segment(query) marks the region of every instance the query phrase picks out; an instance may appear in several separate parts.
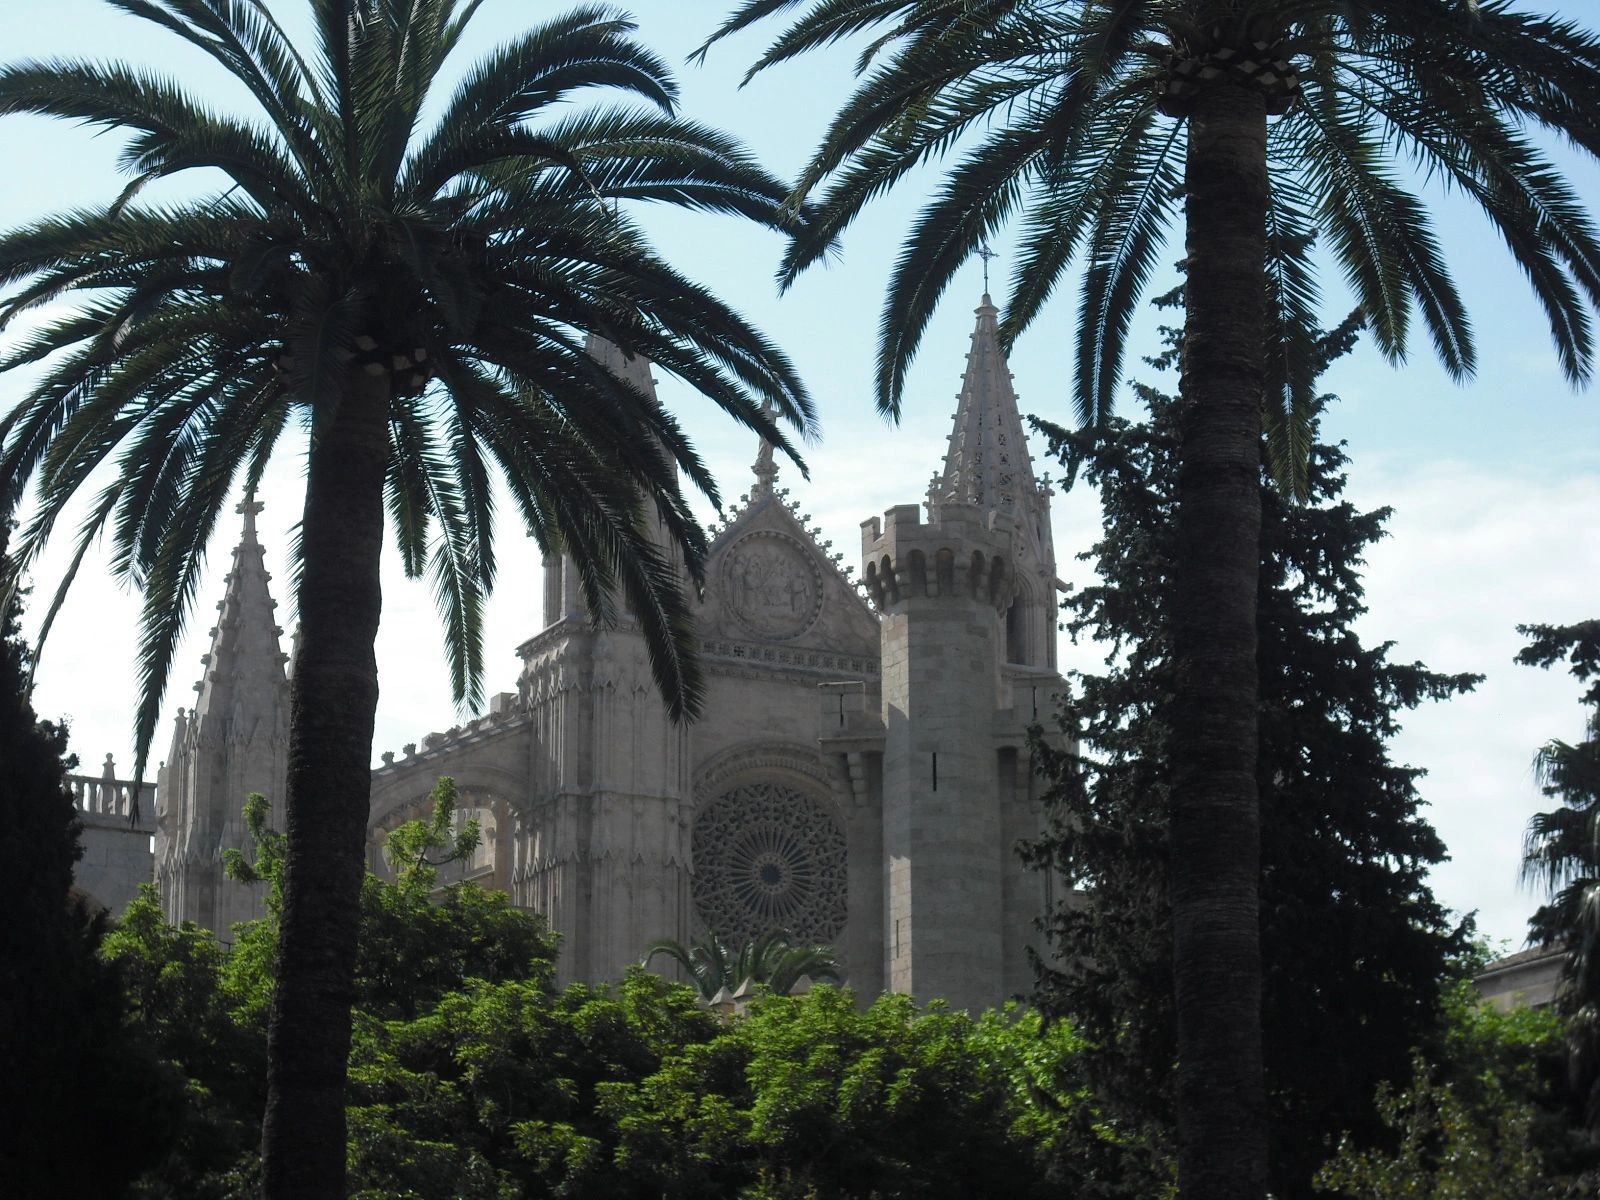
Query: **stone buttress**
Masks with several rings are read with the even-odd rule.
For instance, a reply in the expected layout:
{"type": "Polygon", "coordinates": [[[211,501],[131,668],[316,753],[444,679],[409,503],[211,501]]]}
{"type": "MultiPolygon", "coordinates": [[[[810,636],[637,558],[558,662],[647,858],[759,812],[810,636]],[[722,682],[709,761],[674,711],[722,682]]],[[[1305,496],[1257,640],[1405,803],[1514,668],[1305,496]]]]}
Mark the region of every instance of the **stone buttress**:
{"type": "MultiPolygon", "coordinates": [[[[518,705],[530,721],[528,790],[512,821],[511,895],[516,904],[541,912],[564,939],[560,967],[563,979],[593,980],[619,977],[653,939],[689,937],[689,892],[687,728],[669,720],[653,680],[643,633],[621,606],[615,624],[596,629],[587,611],[571,558],[563,554],[545,558],[545,629],[519,647],[518,705]]],[[[625,355],[605,340],[591,336],[587,350],[598,362],[654,401],[655,387],[647,361],[625,355]]],[[[652,512],[648,516],[656,542],[676,567],[680,560],[652,512]]]]}

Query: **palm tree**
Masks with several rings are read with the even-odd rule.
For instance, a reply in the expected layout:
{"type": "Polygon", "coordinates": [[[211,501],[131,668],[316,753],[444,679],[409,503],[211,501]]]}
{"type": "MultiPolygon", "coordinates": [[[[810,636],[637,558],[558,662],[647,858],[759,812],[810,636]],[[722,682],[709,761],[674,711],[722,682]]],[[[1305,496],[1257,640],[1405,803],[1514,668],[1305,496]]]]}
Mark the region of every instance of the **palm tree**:
{"type": "Polygon", "coordinates": [[[1108,416],[1120,378],[1129,324],[1175,226],[1183,225],[1185,292],[1175,654],[1179,679],[1170,712],[1174,764],[1171,891],[1178,1018],[1181,1188],[1185,1197],[1261,1197],[1266,1183],[1259,1024],[1255,611],[1260,509],[1254,486],[1264,427],[1276,473],[1295,492],[1304,487],[1318,290],[1317,244],[1355,292],[1374,340],[1391,362],[1403,359],[1415,310],[1448,372],[1461,380],[1476,368],[1471,327],[1431,222],[1411,185],[1431,176],[1475,200],[1523,269],[1549,318],[1563,372],[1587,383],[1596,360],[1592,314],[1600,299],[1600,246],[1588,212],[1530,135],[1553,130],[1590,157],[1600,153],[1600,41],[1571,23],[1521,12],[1495,0],[744,0],[711,41],[788,11],[794,19],[751,68],[751,74],[842,39],[861,38],[858,78],[797,184],[795,201],[818,200],[816,218],[794,238],[779,277],[786,283],[828,251],[866,204],[920,165],[955,158],[906,237],[882,309],[875,398],[884,413],[898,413],[908,363],[953,272],[997,229],[1016,218],[1021,246],[1001,331],[1011,340],[1033,321],[1074,262],[1084,267],[1076,332],[1075,403],[1086,424],[1108,416]]]}
{"type": "Polygon", "coordinates": [[[647,967],[660,954],[678,963],[691,978],[702,999],[710,1003],[723,990],[736,991],[747,982],[764,986],[777,995],[788,995],[801,978],[840,980],[838,959],[830,946],[798,944],[786,930],[772,930],[736,948],[728,944],[713,930],[687,947],[673,939],[661,939],[650,944],[640,964],[647,967]]]}
{"type": "Polygon", "coordinates": [[[654,254],[626,209],[649,200],[791,227],[782,187],[727,136],[675,116],[676,86],[664,63],[635,42],[623,16],[592,4],[542,22],[462,72],[452,91],[440,93],[443,69],[482,0],[308,0],[313,46],[294,45],[265,0],[110,0],[218,61],[253,97],[254,114],[237,118],[204,105],[169,77],[125,65],[53,61],[0,69],[0,112],[54,115],[125,135],[126,188],[113,204],[70,211],[0,237],[0,322],[65,296],[77,306],[21,341],[0,367],[44,364],[43,378],[0,424],[0,479],[36,482],[36,511],[19,544],[23,565],[36,555],[68,502],[101,463],[116,461],[111,481],[92,500],[72,570],[102,529],[110,529],[114,570],[144,591],[137,746],[142,771],[172,657],[219,510],[239,479],[253,489],[287,428],[301,426],[310,438],[296,589],[302,637],[294,674],[286,804],[288,852],[264,1133],[267,1196],[343,1197],[345,1134],[343,1095],[377,678],[374,655],[385,510],[408,576],[430,575],[440,606],[458,703],[481,699],[480,607],[494,580],[492,478],[500,478],[540,546],[572,555],[596,619],[635,621],[648,639],[656,681],[674,717],[692,715],[701,696],[674,553],[698,586],[706,547],[678,474],[715,502],[717,489],[675,420],[584,352],[586,335],[648,358],[793,455],[775,420],[812,432],[811,402],[785,356],[733,311],[654,254]],[[196,168],[224,174],[226,188],[188,200],[141,204],[143,187],[196,168]],[[584,106],[599,89],[623,103],[584,106]]]}

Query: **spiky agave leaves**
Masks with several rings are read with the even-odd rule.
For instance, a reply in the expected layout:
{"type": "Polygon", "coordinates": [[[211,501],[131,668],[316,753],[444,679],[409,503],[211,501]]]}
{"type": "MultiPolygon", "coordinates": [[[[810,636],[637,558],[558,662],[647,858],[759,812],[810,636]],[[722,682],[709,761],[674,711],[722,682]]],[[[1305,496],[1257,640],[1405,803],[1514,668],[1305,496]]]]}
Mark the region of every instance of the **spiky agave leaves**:
{"type": "Polygon", "coordinates": [[[657,956],[665,956],[683,967],[704,1001],[712,1001],[724,988],[734,992],[747,983],[764,987],[778,995],[788,995],[802,977],[838,981],[841,977],[838,957],[830,946],[799,943],[788,930],[773,929],[736,947],[728,943],[714,930],[687,946],[673,939],[660,939],[648,946],[640,964],[648,967],[657,956]]]}

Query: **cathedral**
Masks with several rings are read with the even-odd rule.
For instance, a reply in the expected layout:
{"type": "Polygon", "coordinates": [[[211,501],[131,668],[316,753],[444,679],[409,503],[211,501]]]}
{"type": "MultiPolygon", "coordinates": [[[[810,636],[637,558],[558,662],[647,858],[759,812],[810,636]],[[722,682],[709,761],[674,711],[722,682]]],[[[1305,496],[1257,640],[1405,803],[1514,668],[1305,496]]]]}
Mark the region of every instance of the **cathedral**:
{"type": "MultiPolygon", "coordinates": [[[[627,620],[595,628],[568,560],[544,561],[543,627],[519,647],[515,688],[494,696],[485,716],[386,754],[372,775],[370,866],[383,872],[382,839],[395,825],[423,814],[438,777],[455,778],[463,811],[480,818],[484,839],[474,859],[451,869],[504,891],[562,935],[560,973],[565,980],[613,979],[662,936],[686,941],[710,928],[734,944],[776,927],[835,948],[860,995],[892,990],[975,1010],[1029,989],[1028,948],[1050,881],[1020,864],[1013,847],[1040,829],[1039,783],[1031,766],[1027,728],[1050,718],[1061,683],[1056,666],[1056,576],[1047,486],[1034,475],[990,297],[980,303],[948,450],[922,503],[900,504],[862,522],[860,579],[819,541],[779,481],[770,446],[760,447],[750,492],[714,527],[696,633],[708,688],[702,715],[688,726],[669,721],[653,684],[643,639],[627,620]]],[[[154,874],[168,914],[219,930],[260,914],[260,892],[222,876],[222,851],[244,844],[243,799],[251,791],[282,797],[287,744],[290,656],[282,652],[254,517],[249,500],[193,709],[179,714],[157,787],[154,874]]],[[[649,365],[594,339],[589,352],[653,396],[649,365]]]]}

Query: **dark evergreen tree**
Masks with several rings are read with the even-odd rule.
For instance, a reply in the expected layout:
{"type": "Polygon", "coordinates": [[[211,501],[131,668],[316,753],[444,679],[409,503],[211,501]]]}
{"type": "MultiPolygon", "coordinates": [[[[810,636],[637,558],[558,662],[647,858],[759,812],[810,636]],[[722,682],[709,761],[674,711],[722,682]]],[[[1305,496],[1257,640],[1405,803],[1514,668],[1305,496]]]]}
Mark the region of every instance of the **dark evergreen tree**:
{"type": "MultiPolygon", "coordinates": [[[[1389,661],[1388,645],[1365,646],[1352,627],[1364,610],[1360,570],[1366,548],[1382,537],[1388,510],[1362,512],[1345,499],[1344,450],[1312,442],[1306,504],[1287,503],[1264,468],[1261,475],[1262,545],[1258,616],[1261,693],[1257,771],[1262,827],[1261,930],[1264,971],[1263,1028],[1271,1121],[1270,1164],[1274,1197],[1309,1196],[1311,1175],[1348,1129],[1358,1141],[1382,1135],[1373,1101],[1378,1082],[1407,1080],[1411,1048],[1427,1041],[1436,1025],[1440,984],[1465,946],[1467,928],[1453,925],[1426,884],[1427,869],[1446,858],[1444,845],[1419,811],[1418,770],[1391,762],[1386,748],[1402,711],[1470,689],[1477,679],[1389,661]]],[[[1081,756],[1046,752],[1054,831],[1033,849],[1080,889],[1049,919],[1049,933],[1070,967],[1041,967],[1039,1000],[1050,1012],[1068,1014],[1096,1046],[1092,1056],[1097,1085],[1123,1118],[1158,1136],[1171,1128],[1176,1042],[1169,905],[1170,706],[1176,675],[1172,646],[1176,455],[1185,403],[1143,386],[1151,421],[1073,433],[1047,426],[1055,455],[1102,493],[1104,536],[1084,557],[1096,563],[1101,582],[1070,595],[1064,606],[1074,639],[1088,635],[1110,646],[1104,671],[1075,673],[1065,720],[1081,741],[1081,756]]],[[[1355,330],[1351,324],[1320,338],[1322,364],[1350,348],[1355,330]]],[[[1178,354],[1175,347],[1151,363],[1169,367],[1178,354]]]]}
{"type": "Polygon", "coordinates": [[[1591,1127],[1600,1127],[1600,841],[1600,646],[1600,619],[1567,626],[1518,626],[1530,642],[1516,657],[1520,664],[1544,667],[1568,661],[1571,674],[1586,686],[1582,699],[1586,711],[1583,740],[1573,744],[1554,738],[1540,749],[1534,764],[1545,796],[1560,802],[1559,808],[1533,816],[1528,829],[1523,867],[1525,880],[1548,888],[1552,898],[1530,918],[1530,943],[1564,950],[1566,957],[1558,1006],[1566,1021],[1571,1085],[1591,1127]]]}
{"type": "Polygon", "coordinates": [[[115,1196],[162,1149],[174,1108],[176,1079],[167,1080],[125,1026],[123,1000],[116,973],[97,957],[106,918],[72,890],[74,864],[80,856],[79,828],[65,776],[70,767],[65,726],[38,720],[28,697],[28,650],[18,634],[20,606],[15,596],[6,603],[8,526],[0,522],[0,827],[0,1176],[5,1194],[38,1198],[115,1196]]]}

